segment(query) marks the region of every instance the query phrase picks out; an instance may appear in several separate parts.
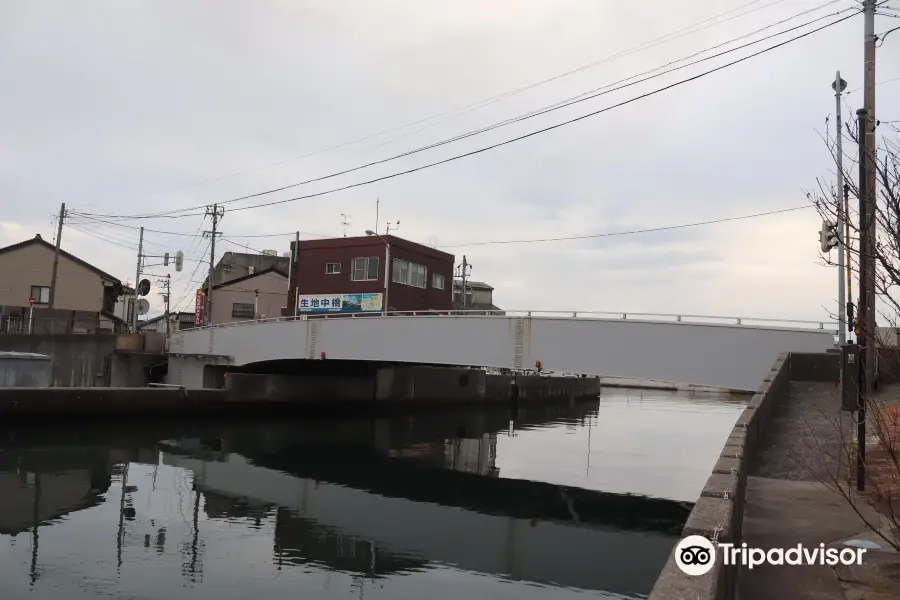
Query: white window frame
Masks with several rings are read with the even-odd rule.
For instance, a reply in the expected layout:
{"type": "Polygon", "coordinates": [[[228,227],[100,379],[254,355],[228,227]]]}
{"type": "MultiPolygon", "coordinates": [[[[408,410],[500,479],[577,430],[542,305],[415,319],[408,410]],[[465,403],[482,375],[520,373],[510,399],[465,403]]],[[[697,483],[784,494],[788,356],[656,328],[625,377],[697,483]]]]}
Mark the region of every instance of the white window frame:
{"type": "Polygon", "coordinates": [[[410,265],[409,261],[394,258],[393,262],[392,277],[392,282],[408,285],[410,269],[410,265]]]}
{"type": "Polygon", "coordinates": [[[34,298],[34,304],[49,304],[50,290],[50,286],[45,286],[33,285],[30,289],[30,295],[34,298]],[[35,288],[39,290],[38,294],[34,296],[34,292],[35,288]]]}
{"type": "Polygon", "coordinates": [[[392,278],[393,282],[423,289],[427,289],[428,276],[428,270],[426,266],[401,259],[394,259],[393,263],[392,278]]]}
{"type": "Polygon", "coordinates": [[[409,286],[416,287],[422,289],[427,289],[428,277],[427,279],[428,272],[427,267],[421,264],[411,263],[410,265],[409,286]]]}
{"type": "Polygon", "coordinates": [[[443,274],[432,272],[432,286],[433,288],[442,290],[445,289],[445,277],[443,274]]]}
{"type": "Polygon", "coordinates": [[[351,264],[351,281],[377,281],[379,278],[380,257],[376,256],[372,256],[368,257],[354,257],[351,264]],[[358,265],[359,261],[365,261],[365,278],[357,278],[358,265]],[[369,276],[371,261],[375,261],[374,277],[369,276]]]}
{"type": "Polygon", "coordinates": [[[341,273],[341,263],[337,262],[330,262],[325,264],[325,275],[335,275],[341,273]]]}

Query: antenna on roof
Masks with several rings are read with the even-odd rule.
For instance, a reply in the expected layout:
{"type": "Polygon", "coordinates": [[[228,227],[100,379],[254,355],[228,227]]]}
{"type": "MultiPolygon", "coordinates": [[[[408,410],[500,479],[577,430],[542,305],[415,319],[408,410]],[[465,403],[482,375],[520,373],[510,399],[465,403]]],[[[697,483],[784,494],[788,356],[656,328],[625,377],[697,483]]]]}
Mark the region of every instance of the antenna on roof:
{"type": "Polygon", "coordinates": [[[342,220],[341,221],[342,229],[343,233],[343,237],[346,237],[346,229],[349,224],[349,219],[353,217],[347,214],[341,213],[342,220]]]}
{"type": "Polygon", "coordinates": [[[386,235],[389,235],[391,231],[395,231],[399,229],[400,224],[400,220],[397,220],[395,225],[392,227],[391,223],[389,221],[386,225],[386,235]]]}

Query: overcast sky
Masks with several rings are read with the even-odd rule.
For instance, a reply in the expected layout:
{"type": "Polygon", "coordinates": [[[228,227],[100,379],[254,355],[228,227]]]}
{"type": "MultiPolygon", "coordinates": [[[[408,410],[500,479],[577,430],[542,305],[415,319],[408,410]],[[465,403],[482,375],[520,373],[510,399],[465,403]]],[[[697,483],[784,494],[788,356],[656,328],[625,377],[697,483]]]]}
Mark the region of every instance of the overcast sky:
{"type": "MultiPolygon", "coordinates": [[[[852,0],[762,0],[713,20],[750,0],[515,0],[245,1],[229,0],[80,2],[0,0],[0,246],[41,235],[53,239],[53,217],[63,200],[71,210],[125,215],[221,202],[381,159],[525,113],[654,68],[825,4],[830,5],[726,48],[857,5],[852,0]],[[604,62],[609,57],[703,21],[690,34],[604,62]],[[473,109],[456,110],[597,62],[594,66],[473,109]]],[[[495,304],[508,309],[641,311],[821,319],[835,303],[838,274],[818,261],[818,215],[812,210],[667,232],[561,242],[460,246],[472,242],[574,236],[682,224],[796,207],[805,203],[804,191],[834,171],[820,137],[835,106],[829,83],[839,68],[852,90],[862,85],[863,21],[858,17],[701,79],[520,142],[409,175],[320,197],[235,213],[231,208],[331,189],[448,158],[627,100],[794,36],[815,26],[579,104],[435,149],[335,178],[228,205],[217,251],[242,250],[235,243],[286,252],[290,237],[249,237],[300,230],[302,235],[341,236],[341,213],[351,215],[348,236],[375,227],[376,199],[380,197],[379,229],[399,218],[401,237],[436,245],[474,264],[472,277],[495,286],[495,304]]],[[[63,248],[128,282],[134,279],[137,230],[79,219],[63,233],[63,248]]],[[[192,235],[146,234],[149,252],[185,250],[190,259],[203,259],[207,241],[194,238],[202,217],[190,213],[182,218],[122,223],[192,235]]],[[[900,77],[900,32],[878,51],[877,81],[900,77]]],[[[900,120],[900,80],[878,86],[878,117],[900,120]]],[[[190,280],[196,261],[174,278],[173,300],[197,287],[190,280]]],[[[877,18],[877,33],[900,24],[897,19],[877,18]]],[[[863,101],[859,91],[845,96],[852,111],[863,101]]]]}

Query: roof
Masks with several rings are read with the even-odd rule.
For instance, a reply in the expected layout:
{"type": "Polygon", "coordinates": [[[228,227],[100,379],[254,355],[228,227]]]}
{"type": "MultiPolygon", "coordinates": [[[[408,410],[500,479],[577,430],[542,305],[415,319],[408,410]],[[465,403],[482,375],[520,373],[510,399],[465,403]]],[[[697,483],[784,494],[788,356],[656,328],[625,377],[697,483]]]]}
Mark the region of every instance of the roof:
{"type": "Polygon", "coordinates": [[[288,274],[274,267],[271,267],[266,269],[250,274],[219,283],[213,286],[213,290],[229,286],[233,284],[249,280],[261,276],[274,273],[288,279],[288,274]]]}
{"type": "MultiPolygon", "coordinates": [[[[60,248],[60,254],[65,257],[98,274],[101,278],[117,284],[121,285],[121,281],[117,278],[105,272],[93,265],[60,248]]],[[[33,238],[8,246],[0,248],[0,254],[18,250],[33,244],[39,244],[51,250],[55,250],[55,246],[46,241],[38,234],[33,238]]]]}
{"type": "MultiPolygon", "coordinates": [[[[492,291],[495,289],[493,287],[483,282],[466,280],[466,289],[474,289],[492,291]]],[[[454,288],[461,288],[462,285],[460,280],[454,280],[453,284],[454,288]]]]}
{"type": "MultiPolygon", "coordinates": [[[[300,250],[311,249],[318,249],[361,246],[368,247],[388,244],[434,258],[449,262],[454,262],[455,258],[452,254],[425,245],[392,235],[384,235],[376,234],[374,235],[334,238],[306,240],[300,240],[299,245],[300,250]]],[[[295,242],[291,242],[292,248],[295,242]]]]}
{"type": "MultiPolygon", "coordinates": [[[[195,316],[194,312],[183,312],[174,312],[170,313],[170,316],[176,316],[179,322],[189,322],[193,323],[195,316]]],[[[165,313],[139,323],[139,327],[142,327],[153,324],[164,319],[165,313]]]]}

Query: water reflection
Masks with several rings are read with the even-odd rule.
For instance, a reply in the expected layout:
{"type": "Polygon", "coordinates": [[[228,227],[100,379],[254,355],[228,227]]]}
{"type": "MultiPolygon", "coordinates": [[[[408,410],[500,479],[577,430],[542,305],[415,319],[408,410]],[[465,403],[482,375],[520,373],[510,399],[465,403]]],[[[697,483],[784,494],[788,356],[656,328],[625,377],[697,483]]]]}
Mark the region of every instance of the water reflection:
{"type": "MultiPolygon", "coordinates": [[[[97,425],[74,428],[6,431],[0,441],[0,576],[3,598],[185,597],[210,598],[287,595],[397,597],[563,597],[582,594],[635,597],[648,592],[675,541],[691,505],[668,493],[665,484],[642,495],[615,493],[629,484],[608,467],[622,461],[656,425],[655,410],[708,419],[706,433],[688,432],[696,449],[720,444],[741,407],[722,398],[661,398],[635,405],[626,393],[614,392],[593,403],[518,412],[474,411],[382,419],[286,423],[97,425]],[[605,428],[614,419],[632,434],[632,443],[621,448],[605,428]]],[[[657,455],[641,452],[653,471],[657,455]]],[[[681,472],[693,472],[688,459],[681,472]]]]}

